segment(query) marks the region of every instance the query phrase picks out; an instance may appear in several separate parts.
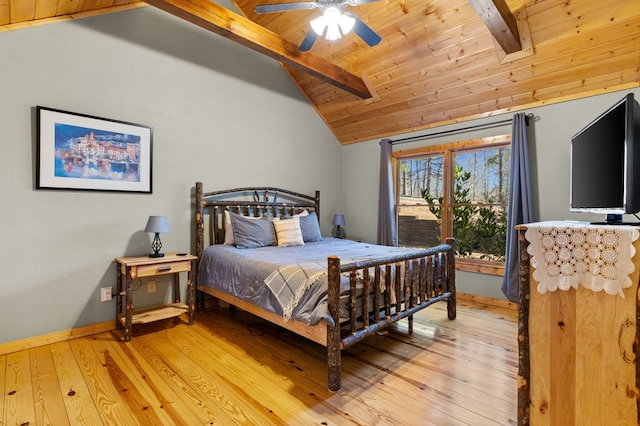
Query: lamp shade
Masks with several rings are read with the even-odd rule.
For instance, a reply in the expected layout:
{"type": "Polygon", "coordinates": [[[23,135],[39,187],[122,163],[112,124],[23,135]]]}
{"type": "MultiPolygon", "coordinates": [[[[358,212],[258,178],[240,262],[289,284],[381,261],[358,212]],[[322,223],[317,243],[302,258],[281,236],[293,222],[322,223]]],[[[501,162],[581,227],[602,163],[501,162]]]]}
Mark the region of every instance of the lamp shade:
{"type": "Polygon", "coordinates": [[[149,216],[144,232],[155,233],[169,233],[170,231],[167,218],[166,216],[149,216]]]}
{"type": "Polygon", "coordinates": [[[333,225],[341,226],[344,226],[345,224],[345,218],[343,214],[336,214],[335,216],[334,214],[333,225]]]}

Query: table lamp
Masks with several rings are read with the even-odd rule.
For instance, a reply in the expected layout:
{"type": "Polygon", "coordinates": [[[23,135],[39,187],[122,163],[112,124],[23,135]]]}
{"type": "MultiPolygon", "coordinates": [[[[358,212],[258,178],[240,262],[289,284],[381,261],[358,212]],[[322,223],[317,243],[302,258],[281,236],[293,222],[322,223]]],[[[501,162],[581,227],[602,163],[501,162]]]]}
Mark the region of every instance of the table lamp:
{"type": "Polygon", "coordinates": [[[155,235],[152,244],[153,253],[150,253],[148,256],[153,258],[164,257],[164,253],[160,253],[160,250],[162,247],[161,241],[159,235],[161,233],[170,233],[167,217],[165,216],[149,216],[144,232],[155,233],[155,235]]]}
{"type": "Polygon", "coordinates": [[[343,214],[337,214],[335,215],[334,216],[333,223],[334,227],[333,234],[334,237],[342,239],[344,236],[344,232],[342,228],[345,224],[345,218],[343,214]]]}

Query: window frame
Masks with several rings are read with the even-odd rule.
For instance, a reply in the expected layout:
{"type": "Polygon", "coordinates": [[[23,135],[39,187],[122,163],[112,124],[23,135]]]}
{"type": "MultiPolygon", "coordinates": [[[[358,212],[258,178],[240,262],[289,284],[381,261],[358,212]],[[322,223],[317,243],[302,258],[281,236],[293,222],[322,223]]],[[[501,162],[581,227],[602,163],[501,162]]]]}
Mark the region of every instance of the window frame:
{"type": "MultiPolygon", "coordinates": [[[[452,201],[453,195],[453,157],[456,152],[475,149],[505,146],[510,146],[511,134],[504,134],[490,137],[477,138],[441,144],[431,145],[403,150],[399,150],[392,153],[392,164],[394,179],[394,189],[395,193],[394,214],[398,224],[399,202],[399,184],[400,180],[398,164],[400,160],[422,157],[426,155],[442,155],[444,164],[443,179],[443,213],[446,213],[447,221],[443,220],[441,226],[441,242],[453,234],[451,217],[453,205],[452,201]]],[[[461,258],[456,256],[456,270],[503,276],[505,269],[505,262],[477,259],[461,258]]]]}

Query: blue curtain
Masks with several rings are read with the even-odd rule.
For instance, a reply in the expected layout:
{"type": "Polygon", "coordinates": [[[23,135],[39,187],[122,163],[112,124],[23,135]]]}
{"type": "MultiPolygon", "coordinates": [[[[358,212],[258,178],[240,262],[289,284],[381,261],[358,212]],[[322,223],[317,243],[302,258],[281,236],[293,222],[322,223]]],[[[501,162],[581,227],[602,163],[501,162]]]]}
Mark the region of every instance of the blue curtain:
{"type": "Polygon", "coordinates": [[[527,122],[525,113],[516,113],[513,118],[512,125],[511,158],[510,190],[508,207],[505,273],[503,281],[502,290],[505,295],[510,301],[518,302],[519,276],[519,248],[517,231],[515,229],[515,225],[533,222],[531,188],[528,153],[527,122]]]}
{"type": "Polygon", "coordinates": [[[391,157],[392,159],[392,145],[391,141],[387,139],[383,139],[380,143],[381,147],[380,166],[379,197],[378,216],[377,245],[397,246],[397,233],[394,209],[393,179],[391,157]]]}

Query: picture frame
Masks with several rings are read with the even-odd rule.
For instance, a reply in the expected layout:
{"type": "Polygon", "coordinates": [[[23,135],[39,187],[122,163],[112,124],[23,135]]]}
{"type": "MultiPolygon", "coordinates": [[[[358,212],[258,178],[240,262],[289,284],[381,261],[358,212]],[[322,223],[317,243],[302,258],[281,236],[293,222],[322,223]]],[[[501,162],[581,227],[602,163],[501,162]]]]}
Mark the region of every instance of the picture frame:
{"type": "Polygon", "coordinates": [[[44,107],[37,105],[36,189],[53,189],[152,193],[152,127],[133,123],[44,107]]]}

